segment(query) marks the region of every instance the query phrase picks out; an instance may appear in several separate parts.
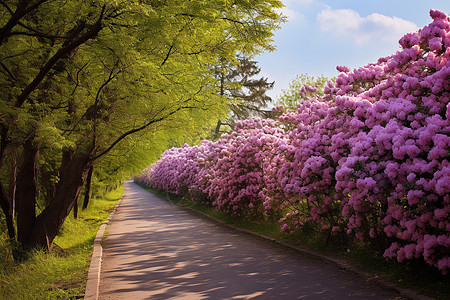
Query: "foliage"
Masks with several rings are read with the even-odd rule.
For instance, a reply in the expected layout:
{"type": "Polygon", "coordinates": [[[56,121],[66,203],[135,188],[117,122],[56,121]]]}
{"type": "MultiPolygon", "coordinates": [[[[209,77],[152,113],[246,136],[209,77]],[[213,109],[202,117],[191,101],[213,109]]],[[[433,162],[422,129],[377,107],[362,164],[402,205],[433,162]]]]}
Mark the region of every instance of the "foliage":
{"type": "Polygon", "coordinates": [[[268,82],[268,79],[263,77],[256,79],[254,78],[260,73],[260,69],[257,65],[257,62],[245,57],[237,57],[237,62],[232,61],[227,63],[222,58],[218,65],[214,67],[216,76],[219,82],[219,94],[224,96],[228,99],[227,103],[230,110],[225,121],[219,120],[215,132],[214,139],[216,140],[221,132],[225,132],[221,128],[223,124],[232,129],[239,120],[244,120],[249,117],[265,117],[272,112],[266,108],[272,100],[265,92],[273,88],[274,82],[268,82]]]}
{"type": "Polygon", "coordinates": [[[314,224],[329,235],[345,241],[345,235],[354,236],[387,258],[395,259],[399,262],[424,262],[446,274],[450,268],[450,217],[450,37],[450,18],[440,11],[430,10],[433,22],[416,32],[404,36],[400,41],[402,49],[389,57],[381,58],[375,63],[353,70],[343,67],[337,67],[341,72],[335,82],[329,81],[322,96],[316,95],[299,103],[297,112],[287,111],[276,121],[250,119],[239,124],[232,135],[225,135],[215,143],[205,142],[202,148],[171,149],[172,157],[157,162],[155,167],[146,174],[147,184],[163,189],[165,182],[173,180],[180,171],[187,172],[195,165],[194,177],[185,177],[185,186],[200,186],[213,205],[227,213],[261,218],[261,210],[268,216],[273,209],[287,213],[281,220],[282,230],[293,233],[314,224]],[[183,160],[183,167],[178,168],[176,158],[189,151],[189,160],[183,160]],[[203,164],[205,156],[209,163],[203,164]]]}
{"type": "Polygon", "coordinates": [[[15,236],[14,225],[13,202],[22,202],[17,211],[18,239],[23,245],[48,247],[77,199],[91,166],[95,165],[95,179],[110,183],[121,180],[156,158],[167,145],[163,142],[184,135],[194,140],[202,129],[213,127],[215,121],[226,114],[227,100],[216,93],[217,80],[209,67],[219,60],[232,61],[238,53],[252,56],[262,51],[273,49],[271,37],[283,19],[277,11],[282,5],[279,0],[233,1],[174,0],[170,1],[96,1],[27,0],[23,1],[1,1],[0,6],[0,176],[0,200],[11,236],[15,236]],[[34,212],[36,206],[41,207],[37,216],[34,212]]]}
{"type": "Polygon", "coordinates": [[[281,94],[275,102],[275,106],[283,106],[285,109],[294,110],[298,107],[297,106],[301,101],[306,100],[316,95],[320,97],[324,95],[323,90],[329,80],[323,76],[316,77],[306,74],[299,75],[289,84],[289,88],[285,90],[282,90],[281,94]]]}
{"type": "Polygon", "coordinates": [[[27,259],[19,263],[13,261],[10,246],[2,234],[0,241],[1,252],[0,265],[0,295],[5,299],[75,299],[84,294],[86,280],[93,249],[93,241],[101,224],[109,215],[111,211],[124,192],[123,185],[117,189],[108,193],[92,202],[88,210],[81,212],[76,220],[69,216],[65,222],[50,251],[34,250],[27,259]],[[3,257],[3,252],[9,254],[3,257]]]}

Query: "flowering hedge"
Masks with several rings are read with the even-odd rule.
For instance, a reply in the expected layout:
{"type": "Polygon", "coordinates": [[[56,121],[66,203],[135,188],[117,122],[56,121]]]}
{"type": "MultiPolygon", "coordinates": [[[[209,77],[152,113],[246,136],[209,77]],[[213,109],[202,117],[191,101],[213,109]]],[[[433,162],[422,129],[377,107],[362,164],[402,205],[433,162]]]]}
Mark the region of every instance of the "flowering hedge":
{"type": "Polygon", "coordinates": [[[353,70],[338,66],[340,73],[335,82],[329,82],[322,97],[316,96],[300,103],[297,112],[285,111],[278,120],[249,119],[239,123],[232,134],[224,135],[216,142],[205,141],[199,146],[168,149],[155,164],[144,172],[139,180],[152,187],[183,195],[192,190],[200,191],[212,205],[228,213],[243,217],[281,217],[283,231],[294,232],[307,223],[314,223],[331,234],[344,234],[353,235],[390,258],[402,262],[406,260],[421,259],[445,273],[450,269],[450,221],[450,18],[440,11],[430,10],[433,22],[416,32],[408,34],[400,39],[401,50],[372,64],[353,70]]]}
{"type": "Polygon", "coordinates": [[[278,212],[278,206],[273,204],[276,200],[270,197],[267,191],[273,189],[276,180],[273,175],[273,167],[276,165],[272,162],[276,153],[274,149],[285,139],[285,132],[279,127],[278,122],[268,119],[249,119],[237,123],[234,132],[230,135],[224,135],[220,140],[224,145],[215,159],[215,163],[206,178],[208,182],[204,191],[213,200],[212,204],[225,212],[240,216],[268,214],[272,216],[278,212]]]}

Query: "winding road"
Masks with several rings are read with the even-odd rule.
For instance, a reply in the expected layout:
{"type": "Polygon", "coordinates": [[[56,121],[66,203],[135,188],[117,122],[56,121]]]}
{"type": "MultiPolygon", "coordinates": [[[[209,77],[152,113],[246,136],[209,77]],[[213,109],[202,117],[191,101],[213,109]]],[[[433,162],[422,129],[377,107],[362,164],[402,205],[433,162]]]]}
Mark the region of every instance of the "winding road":
{"type": "Polygon", "coordinates": [[[403,299],[393,291],[385,290],[326,263],[305,257],[299,253],[276,244],[232,229],[185,210],[145,190],[131,182],[126,182],[124,195],[120,205],[112,217],[105,233],[99,292],[99,299],[346,299],[403,299]]]}

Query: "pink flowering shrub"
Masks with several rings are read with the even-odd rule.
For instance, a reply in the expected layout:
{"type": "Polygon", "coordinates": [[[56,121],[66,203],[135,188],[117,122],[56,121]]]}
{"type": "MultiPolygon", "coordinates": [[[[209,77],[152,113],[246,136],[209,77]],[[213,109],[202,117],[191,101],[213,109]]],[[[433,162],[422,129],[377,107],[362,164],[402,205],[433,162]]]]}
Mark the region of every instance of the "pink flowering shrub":
{"type": "MultiPolygon", "coordinates": [[[[443,12],[431,10],[432,23],[415,33],[408,34],[400,39],[401,50],[372,64],[353,70],[346,67],[338,67],[340,73],[335,82],[329,82],[322,97],[316,96],[300,103],[297,112],[283,112],[278,120],[248,119],[239,123],[232,134],[224,135],[215,143],[207,141],[198,146],[167,150],[157,162],[143,172],[140,181],[152,187],[183,195],[193,190],[200,191],[212,206],[235,216],[261,218],[281,216],[281,230],[292,233],[310,223],[334,236],[354,236],[389,258],[402,262],[409,260],[422,260],[444,273],[450,269],[450,76],[450,19],[443,12]]],[[[312,92],[308,86],[299,92],[312,92]]]]}
{"type": "Polygon", "coordinates": [[[159,160],[152,165],[149,169],[145,169],[140,177],[137,181],[148,186],[159,190],[163,190],[178,195],[186,195],[189,191],[198,190],[202,191],[205,181],[203,180],[216,155],[215,150],[215,143],[208,141],[203,141],[202,145],[190,147],[186,144],[181,148],[172,148],[164,152],[159,160]]]}
{"type": "Polygon", "coordinates": [[[187,184],[189,186],[189,181],[194,179],[196,167],[194,159],[195,152],[193,148],[185,145],[181,148],[173,148],[164,152],[159,161],[154,164],[151,168],[149,179],[152,187],[156,189],[163,190],[175,194],[180,195],[187,184]]]}
{"type": "Polygon", "coordinates": [[[289,112],[279,118],[284,122],[288,119],[291,123],[297,125],[288,135],[288,142],[277,148],[278,154],[277,158],[278,162],[276,176],[283,192],[277,195],[285,200],[284,206],[290,208],[285,217],[280,221],[284,223],[282,229],[289,232],[303,226],[306,222],[312,222],[320,224],[320,228],[331,231],[340,231],[344,225],[340,213],[340,204],[334,200],[335,192],[335,170],[340,158],[349,151],[344,142],[347,136],[352,134],[352,128],[344,125],[342,113],[337,110],[333,101],[319,98],[301,101],[298,107],[298,112],[294,119],[289,112]],[[335,149],[336,144],[335,139],[339,139],[339,148],[335,149]]]}
{"type": "Polygon", "coordinates": [[[341,161],[336,173],[337,189],[342,192],[343,215],[348,221],[348,232],[364,240],[377,240],[378,246],[385,249],[384,255],[402,262],[407,259],[421,258],[444,272],[450,268],[449,250],[450,246],[449,230],[450,196],[450,124],[448,111],[450,100],[450,19],[441,12],[431,11],[433,22],[416,33],[406,35],[399,41],[404,49],[389,57],[380,59],[378,63],[343,74],[338,78],[334,93],[341,94],[345,89],[345,93],[335,101],[345,103],[348,98],[357,96],[361,99],[354,108],[355,125],[360,127],[360,132],[350,139],[351,154],[341,161]]]}
{"type": "Polygon", "coordinates": [[[276,121],[269,119],[249,119],[237,123],[234,132],[230,135],[225,135],[220,139],[225,142],[216,159],[216,163],[211,167],[211,171],[207,176],[208,184],[204,191],[213,200],[212,204],[221,210],[233,215],[244,216],[260,216],[264,213],[270,215],[276,214],[277,207],[273,202],[278,200],[270,197],[267,192],[274,185],[275,179],[272,173],[274,152],[273,148],[284,140],[285,134],[276,121]]]}

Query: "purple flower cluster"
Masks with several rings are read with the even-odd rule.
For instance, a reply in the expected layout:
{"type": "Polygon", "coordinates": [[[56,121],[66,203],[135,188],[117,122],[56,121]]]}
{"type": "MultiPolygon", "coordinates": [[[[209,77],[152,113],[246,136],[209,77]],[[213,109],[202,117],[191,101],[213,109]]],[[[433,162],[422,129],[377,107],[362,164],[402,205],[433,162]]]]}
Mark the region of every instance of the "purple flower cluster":
{"type": "Polygon", "coordinates": [[[161,155],[160,159],[149,168],[144,170],[141,176],[135,179],[140,183],[159,190],[163,190],[178,195],[185,195],[188,191],[195,190],[203,191],[208,182],[205,179],[208,174],[209,168],[214,165],[214,161],[222,147],[221,148],[222,141],[216,143],[206,140],[199,146],[195,146],[191,147],[186,144],[181,148],[172,148],[166,151],[161,155]]]}
{"type": "Polygon", "coordinates": [[[284,144],[285,134],[284,130],[280,128],[279,122],[268,119],[251,119],[251,118],[237,123],[233,134],[221,136],[222,149],[215,158],[215,162],[206,178],[208,182],[204,191],[213,200],[212,204],[225,212],[243,217],[260,215],[263,213],[274,214],[277,206],[273,204],[274,199],[269,196],[268,191],[275,188],[276,180],[273,175],[275,150],[278,145],[284,144]]]}
{"type": "MultiPolygon", "coordinates": [[[[300,103],[297,112],[284,112],[278,120],[248,119],[239,123],[232,134],[222,136],[216,143],[205,141],[199,146],[168,149],[150,169],[145,170],[140,180],[147,185],[181,195],[192,189],[201,191],[215,207],[231,214],[243,217],[280,217],[282,231],[293,232],[308,223],[332,234],[349,234],[372,246],[386,257],[402,262],[406,260],[421,259],[445,273],[450,269],[450,163],[450,18],[440,11],[430,10],[433,22],[416,32],[405,35],[399,42],[403,49],[372,64],[353,70],[346,67],[338,67],[340,74],[334,83],[330,81],[324,90],[324,96],[311,98],[300,103]]],[[[311,88],[305,87],[300,92],[307,93],[311,88]]]]}
{"type": "Polygon", "coordinates": [[[433,22],[416,33],[404,36],[399,42],[404,49],[389,57],[380,59],[378,63],[346,73],[334,89],[337,96],[343,90],[339,85],[352,87],[345,95],[335,97],[337,106],[353,115],[350,124],[360,129],[348,139],[349,154],[339,160],[335,175],[336,187],[342,206],[342,215],[347,222],[347,231],[354,234],[361,240],[370,241],[385,250],[384,256],[394,258],[401,262],[407,259],[420,258],[444,272],[450,269],[450,224],[449,220],[450,206],[450,122],[448,116],[450,97],[450,19],[440,11],[431,11],[433,22]],[[355,104],[348,105],[349,100],[355,104]],[[370,84],[364,85],[368,80],[370,84]]]}

